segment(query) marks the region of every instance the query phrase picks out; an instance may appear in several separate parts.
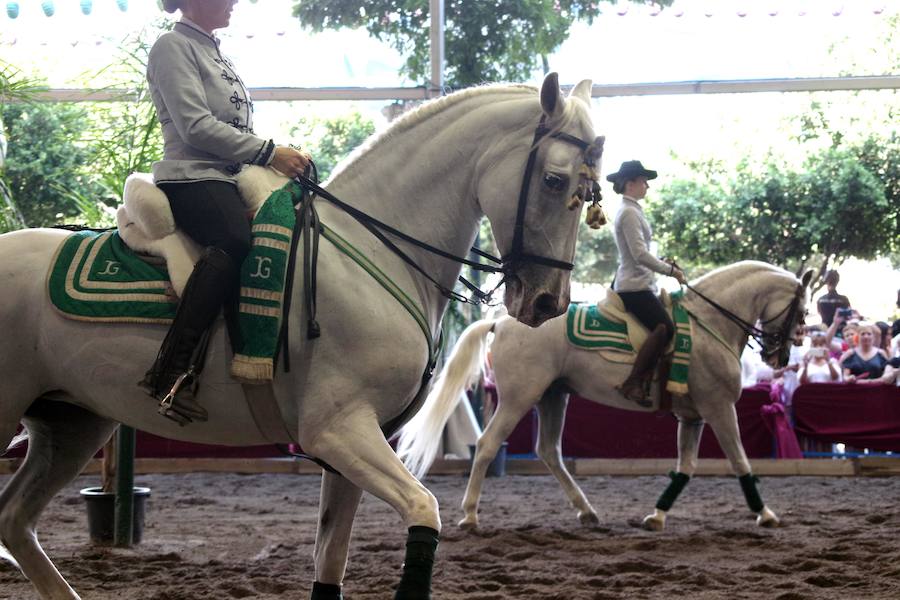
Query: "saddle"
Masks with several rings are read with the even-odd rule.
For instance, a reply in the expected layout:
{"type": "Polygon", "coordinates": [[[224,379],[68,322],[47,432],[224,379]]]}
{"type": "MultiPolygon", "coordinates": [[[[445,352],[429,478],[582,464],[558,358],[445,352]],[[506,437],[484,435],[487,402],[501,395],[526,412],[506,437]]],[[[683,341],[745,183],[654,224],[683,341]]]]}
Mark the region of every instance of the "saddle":
{"type": "MultiPolygon", "coordinates": [[[[606,298],[597,302],[597,308],[600,313],[609,320],[627,327],[628,340],[636,353],[644,343],[649,333],[645,326],[631,313],[627,311],[621,298],[612,288],[608,288],[606,298]]],[[[659,298],[666,311],[671,314],[672,308],[671,298],[665,289],[660,291],[659,298]]],[[[674,347],[674,336],[666,350],[667,354],[672,352],[674,347]]]]}
{"type": "MultiPolygon", "coordinates": [[[[155,185],[151,173],[133,173],[126,180],[123,193],[123,203],[119,208],[116,215],[118,230],[123,241],[135,252],[159,258],[166,262],[171,283],[176,295],[180,297],[202,250],[194,241],[176,227],[168,200],[164,192],[155,185]]],[[[285,185],[290,179],[273,169],[256,166],[246,166],[237,176],[237,186],[244,203],[251,215],[255,214],[270,195],[285,185]]]]}

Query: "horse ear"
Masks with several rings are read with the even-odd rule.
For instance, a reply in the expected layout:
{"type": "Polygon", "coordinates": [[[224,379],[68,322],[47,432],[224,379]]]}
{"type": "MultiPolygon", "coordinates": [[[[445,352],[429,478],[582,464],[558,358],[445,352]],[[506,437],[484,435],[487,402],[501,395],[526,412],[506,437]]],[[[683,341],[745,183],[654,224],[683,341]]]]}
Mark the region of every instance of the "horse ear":
{"type": "Polygon", "coordinates": [[[540,98],[542,107],[544,112],[551,121],[563,113],[565,104],[565,100],[561,93],[559,86],[558,73],[552,72],[545,77],[541,90],[540,98]]]}
{"type": "Polygon", "coordinates": [[[803,275],[801,279],[802,287],[807,288],[813,276],[813,269],[808,269],[803,275]]]}
{"type": "Polygon", "coordinates": [[[580,82],[574,87],[572,89],[569,94],[570,97],[578,97],[590,105],[592,90],[592,80],[586,79],[580,82]]]}

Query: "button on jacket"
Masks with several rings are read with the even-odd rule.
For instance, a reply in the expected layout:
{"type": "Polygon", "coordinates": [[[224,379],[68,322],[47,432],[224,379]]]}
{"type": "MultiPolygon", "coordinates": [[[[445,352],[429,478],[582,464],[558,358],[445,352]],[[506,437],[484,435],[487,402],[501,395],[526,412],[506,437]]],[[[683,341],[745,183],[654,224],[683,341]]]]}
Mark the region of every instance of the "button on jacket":
{"type": "Polygon", "coordinates": [[[667,275],[672,272],[672,266],[650,253],[649,248],[652,237],[652,231],[639,203],[628,197],[624,196],[614,222],[615,243],[619,252],[620,260],[616,275],[614,287],[616,291],[627,292],[647,290],[657,293],[654,272],[667,275]]]}
{"type": "Polygon", "coordinates": [[[247,89],[235,71],[230,60],[220,52],[218,39],[201,30],[186,18],[157,40],[150,52],[147,73],[152,100],[157,109],[164,142],[164,159],[153,164],[153,174],[157,183],[214,180],[234,182],[234,178],[244,164],[267,165],[271,160],[275,144],[254,135],[252,122],[253,106],[247,89]]]}

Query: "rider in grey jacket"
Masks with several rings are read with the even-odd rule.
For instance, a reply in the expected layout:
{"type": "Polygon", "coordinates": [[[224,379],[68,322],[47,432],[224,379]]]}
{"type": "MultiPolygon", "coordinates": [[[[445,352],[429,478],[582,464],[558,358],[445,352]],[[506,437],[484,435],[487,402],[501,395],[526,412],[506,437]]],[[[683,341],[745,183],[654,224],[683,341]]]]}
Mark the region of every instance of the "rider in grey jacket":
{"type": "Polygon", "coordinates": [[[181,10],[183,19],[155,42],[149,57],[147,76],[164,137],[164,158],[152,166],[156,182],[167,195],[177,226],[205,249],[183,292],[175,319],[154,364],[139,384],[160,402],[160,413],[182,425],[195,420],[207,420],[207,412],[194,399],[196,350],[203,333],[212,325],[226,297],[236,292],[240,265],[250,249],[251,236],[244,206],[236,188],[235,175],[247,164],[271,166],[290,177],[302,173],[309,164],[310,156],[291,147],[276,146],[272,140],[258,137],[253,130],[253,102],[230,60],[221,53],[214,30],[228,26],[235,0],[164,0],[163,7],[169,13],[181,10]]]}

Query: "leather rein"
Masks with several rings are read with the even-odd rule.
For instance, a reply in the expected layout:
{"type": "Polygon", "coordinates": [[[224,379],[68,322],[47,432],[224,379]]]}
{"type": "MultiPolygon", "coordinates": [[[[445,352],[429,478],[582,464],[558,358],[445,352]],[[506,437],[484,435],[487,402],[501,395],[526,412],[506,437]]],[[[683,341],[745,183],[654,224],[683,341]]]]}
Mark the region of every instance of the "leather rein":
{"type": "Polygon", "coordinates": [[[794,321],[798,319],[799,305],[804,295],[804,288],[803,284],[798,284],[792,299],[787,305],[772,318],[765,320],[760,320],[761,327],[757,327],[703,294],[689,284],[685,283],[685,287],[694,293],[739,327],[743,333],[754,339],[761,347],[760,354],[763,360],[767,361],[773,356],[778,355],[779,366],[784,366],[788,361],[790,349],[789,343],[793,338],[794,321]],[[772,332],[764,330],[765,326],[773,322],[787,312],[778,330],[772,332]]]}

